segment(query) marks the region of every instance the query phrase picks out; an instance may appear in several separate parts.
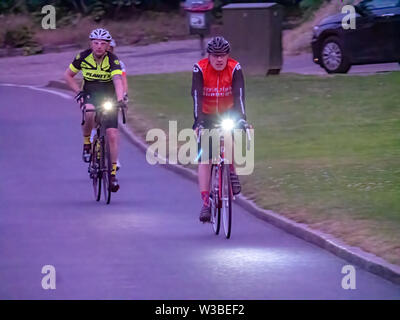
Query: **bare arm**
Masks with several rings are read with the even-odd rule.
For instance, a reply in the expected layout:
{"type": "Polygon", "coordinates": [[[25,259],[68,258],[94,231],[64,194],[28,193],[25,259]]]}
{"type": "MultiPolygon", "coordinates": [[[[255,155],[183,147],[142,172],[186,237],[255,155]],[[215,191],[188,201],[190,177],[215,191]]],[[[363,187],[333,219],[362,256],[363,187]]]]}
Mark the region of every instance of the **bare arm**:
{"type": "Polygon", "coordinates": [[[124,92],[123,84],[122,75],[118,74],[113,76],[113,81],[117,98],[117,101],[121,101],[123,100],[124,92]]]}
{"type": "Polygon", "coordinates": [[[76,94],[78,94],[81,90],[80,88],[74,79],[73,79],[77,73],[75,73],[71,70],[68,67],[66,71],[65,70],[64,78],[66,81],[68,85],[75,93],[76,94]]]}
{"type": "Polygon", "coordinates": [[[123,84],[123,88],[124,94],[128,94],[128,83],[126,74],[125,73],[122,77],[123,84]]]}

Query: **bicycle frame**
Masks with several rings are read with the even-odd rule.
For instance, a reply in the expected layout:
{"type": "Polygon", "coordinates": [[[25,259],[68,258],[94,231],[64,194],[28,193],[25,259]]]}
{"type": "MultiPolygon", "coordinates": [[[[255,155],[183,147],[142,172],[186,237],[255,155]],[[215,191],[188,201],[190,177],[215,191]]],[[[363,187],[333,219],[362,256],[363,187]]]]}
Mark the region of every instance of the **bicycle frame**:
{"type": "MultiPolygon", "coordinates": [[[[222,217],[226,239],[230,238],[232,222],[232,202],[235,198],[233,192],[230,179],[231,165],[226,157],[226,150],[225,131],[218,125],[219,143],[219,151],[217,160],[214,157],[210,175],[210,188],[209,192],[210,196],[211,214],[211,223],[215,233],[218,235],[221,221],[221,214],[222,217]]],[[[248,142],[252,139],[249,131],[250,127],[246,124],[247,143],[248,142]]],[[[229,131],[232,139],[232,146],[231,151],[233,151],[233,129],[229,131]]],[[[200,141],[201,133],[202,133],[200,128],[198,136],[198,144],[200,141]]],[[[248,149],[250,144],[248,143],[247,144],[248,149]]]]}
{"type": "MultiPolygon", "coordinates": [[[[222,199],[222,173],[221,175],[222,170],[221,169],[225,164],[226,159],[225,158],[225,146],[224,135],[222,134],[220,134],[220,149],[218,161],[217,166],[218,173],[219,179],[219,199],[222,199]]],[[[233,194],[231,189],[230,188],[231,194],[232,198],[233,196],[233,194]]]]}

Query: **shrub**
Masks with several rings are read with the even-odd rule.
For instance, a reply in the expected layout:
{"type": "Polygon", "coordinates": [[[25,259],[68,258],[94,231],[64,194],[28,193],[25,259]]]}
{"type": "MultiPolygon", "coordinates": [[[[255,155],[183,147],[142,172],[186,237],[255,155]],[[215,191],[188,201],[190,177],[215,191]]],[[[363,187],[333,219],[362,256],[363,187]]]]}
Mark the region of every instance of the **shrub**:
{"type": "Polygon", "coordinates": [[[32,30],[29,26],[25,25],[17,27],[14,29],[10,29],[6,31],[4,41],[5,45],[19,48],[29,44],[33,42],[33,38],[34,34],[32,30]]]}
{"type": "Polygon", "coordinates": [[[40,53],[43,49],[41,45],[37,43],[34,39],[34,32],[30,26],[26,25],[21,25],[12,29],[6,30],[4,38],[4,44],[11,47],[16,48],[23,48],[24,52],[24,55],[30,55],[40,53]]]}

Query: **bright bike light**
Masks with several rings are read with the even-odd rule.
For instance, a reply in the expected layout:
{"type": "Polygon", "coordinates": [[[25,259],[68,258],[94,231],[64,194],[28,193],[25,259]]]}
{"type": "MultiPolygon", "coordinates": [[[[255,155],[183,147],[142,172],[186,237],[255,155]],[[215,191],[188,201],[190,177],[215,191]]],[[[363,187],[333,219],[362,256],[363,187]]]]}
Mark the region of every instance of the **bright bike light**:
{"type": "Polygon", "coordinates": [[[112,102],[108,101],[104,103],[103,106],[103,107],[105,111],[109,111],[112,110],[113,106],[112,102]]]}
{"type": "Polygon", "coordinates": [[[233,120],[229,119],[224,119],[221,124],[222,129],[228,131],[232,130],[234,128],[234,124],[233,120]]]}

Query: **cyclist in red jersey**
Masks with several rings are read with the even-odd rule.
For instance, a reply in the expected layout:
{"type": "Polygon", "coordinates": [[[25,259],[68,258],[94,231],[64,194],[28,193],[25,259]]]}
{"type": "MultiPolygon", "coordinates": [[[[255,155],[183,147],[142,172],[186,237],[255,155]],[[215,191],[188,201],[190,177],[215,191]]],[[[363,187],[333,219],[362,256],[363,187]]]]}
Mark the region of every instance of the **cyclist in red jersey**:
{"type": "MultiPolygon", "coordinates": [[[[208,43],[207,49],[208,57],[201,60],[194,65],[192,77],[192,88],[191,93],[193,98],[194,110],[194,122],[193,129],[199,134],[199,128],[211,129],[215,123],[219,123],[222,117],[229,116],[237,121],[245,123],[246,119],[245,106],[245,90],[243,73],[240,64],[229,56],[230,48],[229,42],[222,37],[218,36],[211,39],[208,43]]],[[[211,161],[210,160],[198,164],[198,179],[201,196],[203,203],[200,214],[200,221],[205,222],[210,221],[211,215],[211,210],[209,200],[209,185],[211,170],[211,161]]],[[[241,190],[239,179],[232,163],[230,175],[233,193],[238,194],[241,190]]],[[[209,154],[209,160],[211,156],[212,145],[209,154]]]]}

